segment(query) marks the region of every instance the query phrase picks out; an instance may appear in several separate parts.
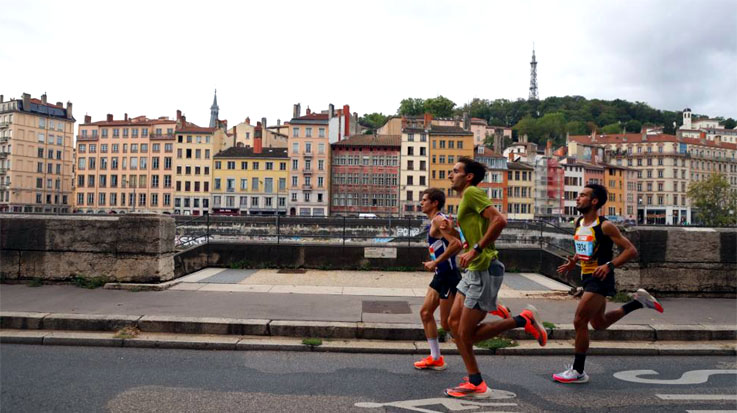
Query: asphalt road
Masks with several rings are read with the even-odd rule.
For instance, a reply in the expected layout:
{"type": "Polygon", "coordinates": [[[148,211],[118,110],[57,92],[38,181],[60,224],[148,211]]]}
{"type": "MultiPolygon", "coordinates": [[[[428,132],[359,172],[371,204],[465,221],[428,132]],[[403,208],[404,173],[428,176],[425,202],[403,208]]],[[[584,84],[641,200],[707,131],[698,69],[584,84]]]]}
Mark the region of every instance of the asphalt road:
{"type": "Polygon", "coordinates": [[[462,404],[441,395],[444,388],[458,383],[465,374],[460,357],[448,356],[449,369],[443,372],[416,371],[410,366],[417,356],[283,352],[244,352],[11,345],[0,345],[0,408],[2,412],[289,412],[448,412],[464,410],[474,412],[638,412],[737,411],[737,360],[733,357],[590,357],[586,366],[592,382],[581,385],[562,385],[551,381],[550,376],[572,360],[568,357],[539,357],[485,356],[480,358],[480,365],[487,381],[498,393],[498,399],[462,404]],[[656,374],[620,373],[631,370],[655,370],[656,374]]]}

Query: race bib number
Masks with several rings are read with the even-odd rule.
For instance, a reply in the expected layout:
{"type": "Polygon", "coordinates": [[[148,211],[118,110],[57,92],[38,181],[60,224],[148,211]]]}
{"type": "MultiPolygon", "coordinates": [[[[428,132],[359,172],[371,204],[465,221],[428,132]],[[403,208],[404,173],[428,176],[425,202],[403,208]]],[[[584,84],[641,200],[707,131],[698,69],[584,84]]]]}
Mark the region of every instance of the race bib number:
{"type": "Polygon", "coordinates": [[[576,252],[581,260],[586,261],[590,260],[594,252],[594,237],[591,235],[574,235],[574,243],[576,252]]]}

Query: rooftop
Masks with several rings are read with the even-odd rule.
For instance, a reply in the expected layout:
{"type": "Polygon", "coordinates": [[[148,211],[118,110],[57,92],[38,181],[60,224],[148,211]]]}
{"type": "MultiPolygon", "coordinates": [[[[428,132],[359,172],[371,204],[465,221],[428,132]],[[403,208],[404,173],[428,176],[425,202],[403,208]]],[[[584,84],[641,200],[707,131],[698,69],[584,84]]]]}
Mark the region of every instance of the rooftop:
{"type": "Polygon", "coordinates": [[[214,155],[214,158],[282,158],[287,159],[288,155],[287,148],[262,148],[262,153],[255,153],[253,147],[231,147],[214,155]]]}

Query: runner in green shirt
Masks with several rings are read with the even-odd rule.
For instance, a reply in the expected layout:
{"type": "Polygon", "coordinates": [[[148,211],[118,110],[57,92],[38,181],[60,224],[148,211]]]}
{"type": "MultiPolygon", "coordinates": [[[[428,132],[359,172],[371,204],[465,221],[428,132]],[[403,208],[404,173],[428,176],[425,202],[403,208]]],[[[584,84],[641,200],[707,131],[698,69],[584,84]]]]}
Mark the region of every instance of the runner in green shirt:
{"type": "Polygon", "coordinates": [[[506,219],[491,203],[485,192],[476,186],[483,180],[486,170],[484,165],[467,157],[461,157],[454,166],[450,177],[452,188],[462,196],[457,218],[460,231],[467,241],[463,253],[458,255],[459,266],[466,269],[457,287],[457,293],[450,314],[449,321],[452,332],[468,373],[468,380],[455,387],[444,390],[447,396],[458,398],[489,398],[492,393],[483,379],[473,352],[474,343],[496,336],[505,331],[520,327],[537,339],[540,345],[544,346],[547,341],[547,334],[536,314],[534,307],[530,306],[515,317],[510,316],[508,309],[497,304],[497,296],[503,280],[505,266],[498,260],[498,252],[494,246],[494,242],[499,236],[506,225],[506,219]],[[482,323],[487,314],[493,311],[502,316],[502,320],[486,323],[482,323]]]}

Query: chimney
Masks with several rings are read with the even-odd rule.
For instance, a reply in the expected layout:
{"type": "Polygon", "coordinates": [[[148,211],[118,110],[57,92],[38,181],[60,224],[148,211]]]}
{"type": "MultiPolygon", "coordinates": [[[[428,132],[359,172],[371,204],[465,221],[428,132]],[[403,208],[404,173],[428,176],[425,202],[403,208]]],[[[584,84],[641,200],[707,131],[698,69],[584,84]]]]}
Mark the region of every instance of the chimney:
{"type": "Polygon", "coordinates": [[[114,121],[113,120],[113,115],[111,114],[107,114],[107,118],[106,118],[108,122],[114,121]]]}
{"type": "Polygon", "coordinates": [[[262,117],[261,122],[263,128],[266,128],[267,124],[267,119],[266,117],[262,117]]]}
{"type": "Polygon", "coordinates": [[[467,112],[463,112],[463,129],[467,131],[470,130],[470,120],[469,113],[467,112]]]}
{"type": "Polygon", "coordinates": [[[67,101],[66,114],[68,119],[72,119],[73,118],[73,114],[72,109],[73,109],[73,105],[71,102],[67,101]]]}
{"type": "Polygon", "coordinates": [[[331,119],[334,117],[335,113],[334,105],[331,103],[329,106],[328,111],[329,119],[331,119]]]}
{"type": "Polygon", "coordinates": [[[277,119],[277,126],[281,126],[281,124],[280,119],[277,119]]]}
{"type": "Polygon", "coordinates": [[[30,94],[26,93],[23,93],[22,97],[23,111],[30,111],[30,94]]]}
{"type": "Polygon", "coordinates": [[[250,125],[250,117],[248,117],[245,119],[245,123],[248,125],[250,125]]]}
{"type": "Polygon", "coordinates": [[[2,95],[0,95],[0,103],[4,102],[4,96],[2,95]]]}
{"type": "Polygon", "coordinates": [[[299,103],[293,105],[293,118],[297,118],[301,116],[301,108],[299,103]]]}
{"type": "Polygon", "coordinates": [[[186,117],[187,116],[183,115],[181,117],[181,123],[183,127],[186,127],[186,117]]]}
{"type": "Polygon", "coordinates": [[[425,129],[429,129],[433,118],[432,114],[428,113],[425,113],[424,116],[424,127],[425,129]]]}
{"type": "Polygon", "coordinates": [[[176,113],[176,119],[178,122],[181,118],[182,114],[181,110],[177,110],[176,113]]]}
{"type": "Polygon", "coordinates": [[[258,124],[254,132],[254,153],[258,154],[262,153],[262,133],[261,126],[259,125],[258,124]]]}
{"type": "Polygon", "coordinates": [[[349,105],[344,105],[343,108],[343,113],[345,121],[344,128],[344,132],[343,136],[346,137],[350,136],[350,131],[351,117],[349,105]]]}
{"type": "Polygon", "coordinates": [[[514,154],[511,150],[508,155],[509,161],[510,162],[514,162],[514,154]]]}
{"type": "Polygon", "coordinates": [[[87,124],[91,123],[91,116],[89,115],[85,115],[84,119],[84,123],[87,124]]]}
{"type": "Polygon", "coordinates": [[[310,107],[309,109],[309,105],[306,110],[306,115],[310,115],[312,113],[310,107]]]}
{"type": "Polygon", "coordinates": [[[127,121],[128,121],[128,115],[126,112],[124,115],[124,120],[127,121]]]}
{"type": "Polygon", "coordinates": [[[545,155],[549,157],[552,156],[552,140],[548,139],[546,143],[546,146],[545,155]]]}
{"type": "Polygon", "coordinates": [[[47,104],[47,97],[46,93],[45,93],[41,95],[41,100],[43,105],[47,104]]]}

